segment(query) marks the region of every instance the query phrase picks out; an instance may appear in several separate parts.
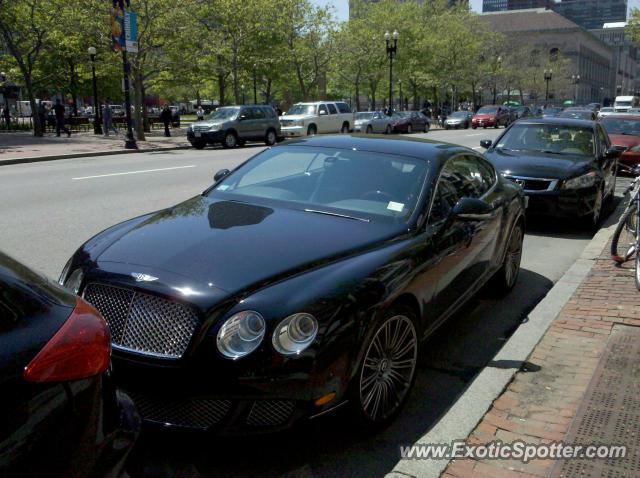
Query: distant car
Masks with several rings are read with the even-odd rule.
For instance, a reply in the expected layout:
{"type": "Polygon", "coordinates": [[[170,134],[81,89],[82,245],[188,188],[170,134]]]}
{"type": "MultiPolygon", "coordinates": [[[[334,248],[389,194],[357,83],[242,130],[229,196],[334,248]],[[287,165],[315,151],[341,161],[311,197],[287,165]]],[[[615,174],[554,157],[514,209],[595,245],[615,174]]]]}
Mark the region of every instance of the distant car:
{"type": "Polygon", "coordinates": [[[591,109],[592,111],[596,112],[600,110],[602,106],[600,103],[589,103],[586,107],[587,109],[591,109]]]}
{"type": "Polygon", "coordinates": [[[374,133],[383,133],[390,134],[393,130],[393,118],[380,111],[370,111],[368,112],[359,112],[355,113],[353,131],[356,133],[365,133],[369,134],[374,133]]]}
{"type": "Polygon", "coordinates": [[[516,114],[516,119],[519,119],[529,117],[531,114],[531,110],[532,109],[527,106],[521,106],[513,108],[516,114]]]}
{"type": "Polygon", "coordinates": [[[346,133],[350,132],[353,126],[354,117],[349,105],[346,102],[323,101],[319,102],[307,103],[299,103],[295,104],[288,110],[286,114],[280,117],[280,122],[283,136],[288,137],[312,136],[318,133],[346,133]]]}
{"type": "Polygon", "coordinates": [[[545,118],[555,117],[563,111],[563,107],[548,107],[544,108],[542,113],[542,117],[545,118]]]}
{"type": "Polygon", "coordinates": [[[620,163],[633,167],[640,164],[640,115],[636,116],[629,114],[614,114],[605,117],[600,121],[609,135],[609,139],[613,145],[622,147],[626,150],[620,155],[620,163]]]}
{"type": "Polygon", "coordinates": [[[616,113],[613,107],[602,107],[598,112],[597,116],[600,120],[601,119],[610,115],[616,114],[616,113]]]}
{"type": "Polygon", "coordinates": [[[598,122],[559,118],[523,119],[512,126],[495,141],[483,140],[479,144],[487,150],[485,154],[505,177],[521,185],[529,198],[527,215],[538,215],[581,218],[592,227],[599,225],[604,207],[614,199],[617,165],[620,150],[613,147],[602,125],[598,122]]]}
{"type": "Polygon", "coordinates": [[[473,117],[473,113],[468,111],[456,111],[449,116],[445,121],[444,125],[445,129],[449,129],[454,128],[454,129],[463,128],[467,129],[471,126],[471,122],[473,117]]]}
{"type": "Polygon", "coordinates": [[[583,108],[575,107],[570,107],[572,108],[567,108],[557,115],[555,115],[559,118],[569,118],[574,119],[594,121],[597,117],[596,113],[592,110],[583,108]]]}
{"type": "Polygon", "coordinates": [[[511,114],[506,106],[498,105],[486,105],[479,109],[472,119],[472,128],[475,129],[479,127],[485,128],[490,127],[498,128],[500,126],[508,126],[511,121],[511,114]]]}
{"type": "Polygon", "coordinates": [[[116,105],[109,105],[110,110],[111,109],[113,118],[114,117],[124,117],[125,115],[125,110],[122,105],[116,105]]]}
{"type": "Polygon", "coordinates": [[[401,112],[395,112],[392,117],[392,123],[393,131],[399,133],[428,132],[430,129],[430,121],[426,115],[419,111],[403,111],[401,112]]]}
{"type": "Polygon", "coordinates": [[[248,141],[262,141],[269,146],[274,145],[281,136],[281,129],[278,117],[274,109],[268,105],[242,105],[223,107],[219,108],[208,116],[205,120],[192,123],[187,130],[187,138],[195,149],[202,149],[208,144],[214,144],[221,143],[224,148],[231,148],[244,145],[248,141]]]}
{"type": "MultiPolygon", "coordinates": [[[[0,477],[77,477],[120,476],[126,458],[133,446],[141,424],[130,397],[115,390],[109,370],[111,349],[109,329],[103,317],[92,306],[71,292],[41,276],[0,252],[0,380],[2,387],[0,398],[0,477]]],[[[73,286],[77,277],[69,282],[73,286]]]]}

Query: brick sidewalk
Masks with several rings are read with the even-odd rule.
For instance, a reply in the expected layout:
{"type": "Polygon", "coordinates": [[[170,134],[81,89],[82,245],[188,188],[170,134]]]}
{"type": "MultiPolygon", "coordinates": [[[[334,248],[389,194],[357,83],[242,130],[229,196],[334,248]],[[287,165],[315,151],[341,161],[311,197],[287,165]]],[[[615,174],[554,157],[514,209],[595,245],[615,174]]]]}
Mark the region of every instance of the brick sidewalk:
{"type": "MultiPolygon", "coordinates": [[[[613,328],[619,324],[630,326],[640,326],[640,294],[635,288],[633,261],[617,268],[609,258],[609,245],[607,245],[588,274],[529,357],[528,362],[540,367],[530,367],[531,371],[519,371],[466,441],[472,444],[483,444],[498,440],[507,443],[520,440],[530,443],[541,443],[565,440],[599,362],[613,328]]],[[[519,461],[462,459],[451,462],[442,476],[446,478],[463,478],[468,477],[489,478],[510,477],[527,478],[548,477],[557,461],[536,459],[525,464],[519,461]]]]}

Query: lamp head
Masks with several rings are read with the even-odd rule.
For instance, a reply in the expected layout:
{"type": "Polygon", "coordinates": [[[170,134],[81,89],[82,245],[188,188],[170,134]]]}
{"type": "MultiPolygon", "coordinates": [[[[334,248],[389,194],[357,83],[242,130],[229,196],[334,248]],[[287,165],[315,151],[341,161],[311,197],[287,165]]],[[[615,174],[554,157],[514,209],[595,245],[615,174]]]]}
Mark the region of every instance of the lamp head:
{"type": "Polygon", "coordinates": [[[87,49],[87,50],[90,55],[95,55],[97,51],[95,47],[92,46],[87,49]]]}
{"type": "Polygon", "coordinates": [[[385,40],[389,41],[391,37],[390,33],[388,32],[390,31],[386,31],[384,35],[385,40]]]}
{"type": "Polygon", "coordinates": [[[399,34],[397,30],[394,30],[393,34],[393,38],[394,40],[398,40],[399,36],[399,34]]]}

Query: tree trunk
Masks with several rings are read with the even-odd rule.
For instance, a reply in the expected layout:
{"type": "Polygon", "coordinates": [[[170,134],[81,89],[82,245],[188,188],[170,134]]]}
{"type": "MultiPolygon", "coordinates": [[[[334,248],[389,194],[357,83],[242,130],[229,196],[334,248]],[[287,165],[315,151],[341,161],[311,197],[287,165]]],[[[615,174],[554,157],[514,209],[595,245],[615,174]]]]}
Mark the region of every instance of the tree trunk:
{"type": "Polygon", "coordinates": [[[360,98],[360,80],[358,79],[355,83],[355,97],[356,111],[361,111],[360,98]]]}
{"type": "Polygon", "coordinates": [[[136,137],[138,141],[146,141],[142,110],[143,108],[143,80],[140,65],[136,65],[133,69],[134,91],[135,92],[134,99],[134,108],[136,137]]]}
{"type": "Polygon", "coordinates": [[[143,118],[143,122],[144,132],[146,133],[150,133],[151,131],[147,108],[146,103],[146,88],[143,80],[142,85],[142,87],[141,92],[143,108],[142,112],[143,118]]]}
{"type": "Polygon", "coordinates": [[[218,76],[219,99],[219,105],[224,107],[225,103],[225,94],[226,82],[224,73],[219,73],[218,76]]]}
{"type": "Polygon", "coordinates": [[[271,93],[272,85],[272,80],[271,78],[267,78],[266,85],[265,96],[265,100],[266,104],[271,104],[271,97],[272,91],[271,93]]]}
{"type": "Polygon", "coordinates": [[[70,71],[69,69],[70,77],[69,88],[72,99],[72,116],[78,116],[77,107],[77,84],[76,80],[75,65],[71,59],[69,62],[70,71]]]}

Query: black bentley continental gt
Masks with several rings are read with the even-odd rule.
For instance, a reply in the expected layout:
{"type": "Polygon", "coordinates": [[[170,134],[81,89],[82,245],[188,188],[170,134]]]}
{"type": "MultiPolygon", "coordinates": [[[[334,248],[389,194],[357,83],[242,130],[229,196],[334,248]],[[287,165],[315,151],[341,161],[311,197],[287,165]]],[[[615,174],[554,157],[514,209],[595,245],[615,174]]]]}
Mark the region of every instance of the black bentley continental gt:
{"type": "Polygon", "coordinates": [[[519,270],[525,224],[522,188],[499,176],[493,166],[476,152],[462,147],[425,140],[341,135],[307,138],[266,149],[232,171],[217,172],[214,184],[200,195],[175,206],[115,225],[85,243],[67,264],[60,280],[103,313],[112,331],[114,372],[120,386],[133,397],[144,421],[170,427],[240,433],[280,430],[299,420],[313,418],[347,404],[366,425],[379,426],[387,423],[401,410],[413,385],[420,342],[426,338],[491,278],[495,287],[508,290],[515,284],[519,270]]]}

